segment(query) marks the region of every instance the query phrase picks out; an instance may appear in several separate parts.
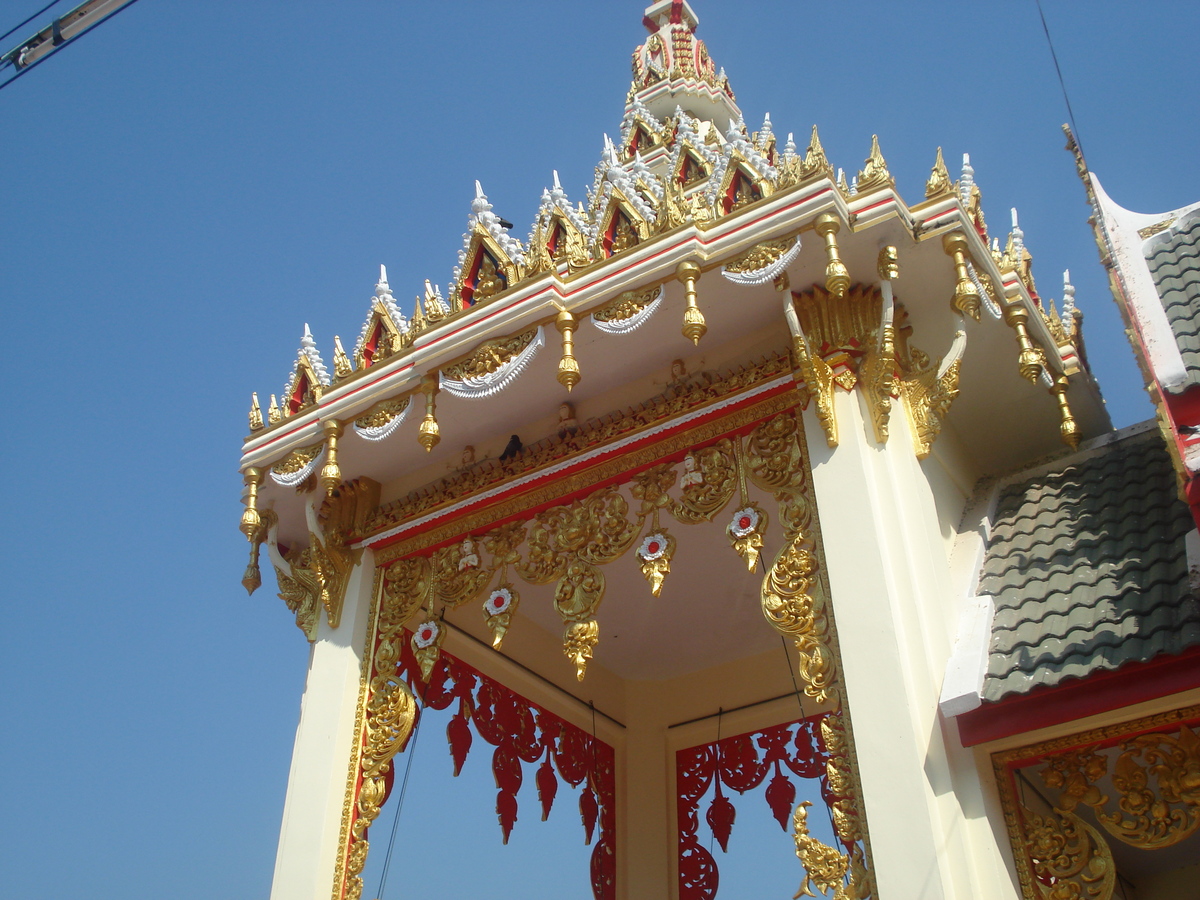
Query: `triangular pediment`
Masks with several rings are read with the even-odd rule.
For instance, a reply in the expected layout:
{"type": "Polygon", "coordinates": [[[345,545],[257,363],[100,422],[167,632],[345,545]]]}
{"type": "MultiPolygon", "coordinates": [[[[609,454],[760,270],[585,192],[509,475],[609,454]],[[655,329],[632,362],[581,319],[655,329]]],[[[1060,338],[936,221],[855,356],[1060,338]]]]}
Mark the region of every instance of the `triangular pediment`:
{"type": "Polygon", "coordinates": [[[297,359],[283,393],[282,411],[284,416],[290,416],[314,405],[320,400],[325,388],[331,383],[329,374],[318,351],[308,326],[306,325],[297,359]]]}
{"type": "Polygon", "coordinates": [[[597,248],[603,257],[611,257],[650,238],[650,222],[638,211],[636,206],[621,189],[614,187],[609,196],[608,203],[598,221],[600,225],[596,242],[597,248]]]}
{"type": "Polygon", "coordinates": [[[482,225],[477,225],[464,253],[460,274],[453,285],[451,301],[455,309],[464,309],[472,307],[501,293],[521,280],[521,269],[482,225]]]}
{"type": "Polygon", "coordinates": [[[773,189],[772,184],[751,167],[736,150],[732,155],[721,179],[717,195],[716,209],[719,215],[727,215],[770,195],[773,189]]]}

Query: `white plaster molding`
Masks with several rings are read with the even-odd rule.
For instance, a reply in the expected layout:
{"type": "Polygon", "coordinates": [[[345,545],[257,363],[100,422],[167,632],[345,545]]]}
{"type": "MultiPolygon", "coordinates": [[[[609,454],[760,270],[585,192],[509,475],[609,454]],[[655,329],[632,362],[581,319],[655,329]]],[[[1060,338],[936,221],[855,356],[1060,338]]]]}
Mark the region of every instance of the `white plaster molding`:
{"type": "Polygon", "coordinates": [[[969,599],[961,614],[955,643],[946,667],[938,708],[944,717],[951,718],[981,706],[983,682],[987,671],[989,646],[994,614],[994,599],[988,595],[978,595],[969,599]]]}
{"type": "Polygon", "coordinates": [[[449,394],[463,399],[481,399],[492,396],[507,387],[521,375],[541,347],[545,346],[544,327],[539,326],[534,338],[528,346],[493,372],[482,376],[469,376],[462,379],[447,379],[443,373],[439,373],[440,387],[449,394]]]}
{"type": "Polygon", "coordinates": [[[1183,385],[1187,376],[1182,357],[1144,255],[1145,242],[1137,230],[1160,221],[1165,216],[1134,213],[1119,206],[1107,195],[1096,176],[1092,173],[1091,180],[1112,259],[1124,287],[1130,315],[1136,320],[1148,362],[1155,378],[1164,390],[1171,391],[1183,385]]]}

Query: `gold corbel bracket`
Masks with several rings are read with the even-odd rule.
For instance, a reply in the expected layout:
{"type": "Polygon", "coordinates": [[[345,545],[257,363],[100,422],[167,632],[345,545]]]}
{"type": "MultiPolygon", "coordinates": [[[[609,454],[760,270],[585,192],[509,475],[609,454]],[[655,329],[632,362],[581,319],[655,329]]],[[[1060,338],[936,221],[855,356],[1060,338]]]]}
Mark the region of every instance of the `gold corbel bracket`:
{"type": "Polygon", "coordinates": [[[422,380],[422,389],[425,394],[426,412],[418,432],[418,440],[428,453],[440,442],[440,431],[436,416],[436,396],[439,390],[437,373],[424,376],[422,380]]]}
{"type": "Polygon", "coordinates": [[[951,305],[956,311],[979,321],[981,317],[981,303],[979,292],[970,276],[967,261],[969,247],[965,234],[961,232],[952,232],[943,236],[943,248],[946,254],[952,257],[956,272],[956,285],[951,305]]]}
{"type": "Polygon", "coordinates": [[[684,285],[686,305],[682,329],[682,335],[698,346],[699,340],[708,332],[704,317],[698,307],[697,300],[696,283],[701,276],[700,266],[693,260],[684,260],[678,264],[675,274],[677,279],[684,285]]]}
{"type": "Polygon", "coordinates": [[[892,401],[895,390],[897,361],[894,323],[894,303],[891,291],[891,281],[899,277],[897,247],[885,246],[880,251],[877,263],[878,272],[881,282],[880,322],[874,345],[868,352],[861,369],[861,384],[871,418],[876,439],[880,444],[888,442],[892,401]]]}
{"type": "Polygon", "coordinates": [[[850,285],[850,278],[846,267],[840,257],[837,235],[842,224],[837,216],[831,213],[823,213],[816,218],[813,225],[814,231],[825,240],[827,259],[825,288],[838,299],[844,297],[850,285]]]}
{"type": "Polygon", "coordinates": [[[555,320],[555,325],[562,335],[562,356],[558,365],[557,380],[570,392],[581,380],[580,368],[574,354],[573,334],[577,326],[577,318],[565,309],[560,311],[555,320]]]}
{"type": "Polygon", "coordinates": [[[831,367],[820,355],[811,352],[804,334],[793,336],[793,350],[796,366],[816,403],[817,417],[825,434],[829,448],[835,448],[838,444],[838,433],[834,401],[835,378],[831,367]]]}

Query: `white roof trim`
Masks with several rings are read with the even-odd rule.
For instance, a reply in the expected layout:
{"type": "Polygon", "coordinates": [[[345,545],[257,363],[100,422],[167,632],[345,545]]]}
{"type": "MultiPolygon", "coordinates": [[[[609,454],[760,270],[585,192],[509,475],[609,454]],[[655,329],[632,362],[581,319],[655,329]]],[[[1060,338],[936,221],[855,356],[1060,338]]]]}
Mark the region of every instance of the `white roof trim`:
{"type": "Polygon", "coordinates": [[[989,650],[994,614],[994,600],[989,594],[971,597],[961,614],[955,643],[946,667],[938,708],[944,717],[950,718],[980,707],[982,701],[982,691],[988,665],[989,650]]]}

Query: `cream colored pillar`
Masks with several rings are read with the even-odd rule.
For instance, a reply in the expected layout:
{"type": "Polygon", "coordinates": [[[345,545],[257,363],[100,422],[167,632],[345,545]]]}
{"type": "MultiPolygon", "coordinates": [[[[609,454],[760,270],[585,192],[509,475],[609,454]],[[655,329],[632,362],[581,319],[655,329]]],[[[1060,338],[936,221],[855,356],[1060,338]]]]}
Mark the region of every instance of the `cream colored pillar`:
{"type": "Polygon", "coordinates": [[[331,629],[322,614],[316,640],[312,646],[289,777],[270,900],[328,900],[333,884],[351,753],[355,743],[354,726],[359,695],[362,661],[375,569],[372,551],[366,549],[349,578],[339,628],[331,629]]]}
{"type": "Polygon", "coordinates": [[[982,879],[967,832],[972,829],[953,793],[954,774],[937,713],[939,691],[954,624],[948,560],[932,492],[913,451],[903,408],[896,402],[889,444],[877,445],[862,414],[857,395],[838,392],[835,400],[841,441],[838,447],[830,450],[811,410],[805,416],[815,493],[842,662],[841,669],[855,741],[875,878],[881,900],[1008,897],[992,879],[982,879]]]}

